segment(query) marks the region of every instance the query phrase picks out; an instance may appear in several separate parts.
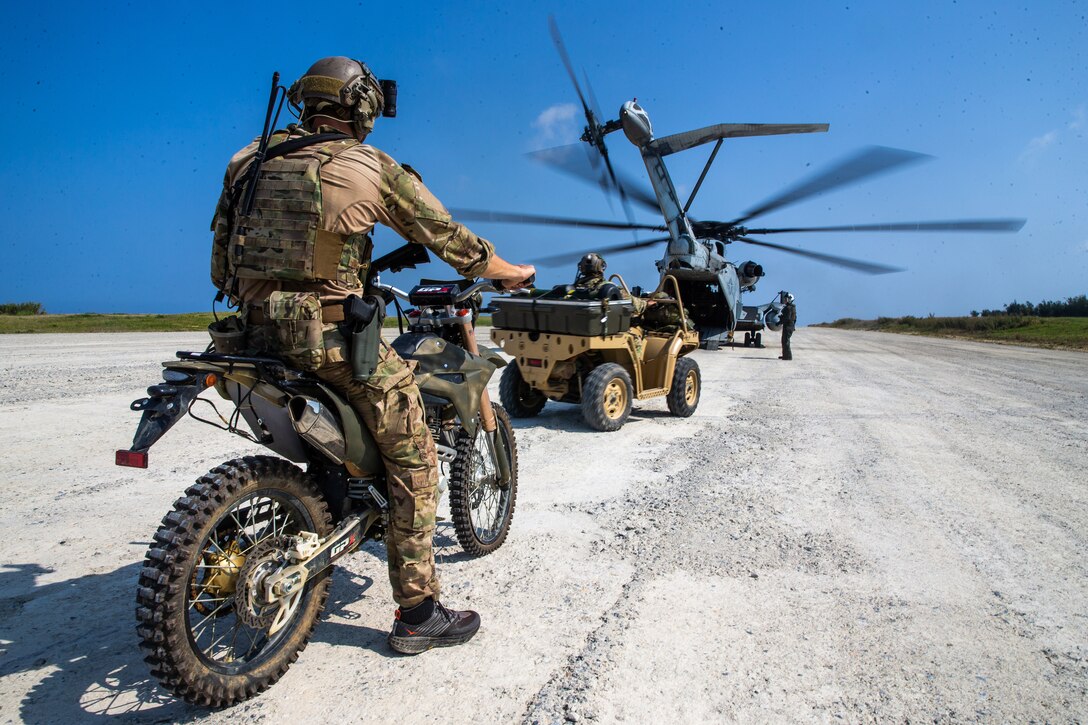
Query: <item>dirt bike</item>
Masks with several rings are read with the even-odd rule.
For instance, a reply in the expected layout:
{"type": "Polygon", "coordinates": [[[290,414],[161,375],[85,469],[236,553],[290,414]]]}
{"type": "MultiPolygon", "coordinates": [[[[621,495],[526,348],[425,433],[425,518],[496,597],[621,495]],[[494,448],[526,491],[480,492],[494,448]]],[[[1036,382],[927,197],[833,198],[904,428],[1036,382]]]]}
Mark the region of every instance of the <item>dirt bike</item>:
{"type": "MultiPolygon", "coordinates": [[[[152,673],[167,690],[192,703],[216,707],[228,706],[261,693],[281,677],[308,642],[327,599],[332,565],[370,539],[383,539],[389,506],[381,456],[368,430],[345,399],[312,374],[291,369],[278,359],[218,353],[211,345],[204,353],[178,352],[176,359],[164,363],[163,382],[148,388],[148,395],[130,406],[143,414],[131,449],[117,451],[116,464],[147,468],[147,450],[184,414],[215,424],[193,412],[202,392],[211,387],[234,407],[222,427],[263,444],[278,456],[249,456],[220,464],[187,489],[155,533],[138,580],[137,629],[152,673]]],[[[391,344],[403,359],[416,362],[415,378],[423,396],[426,422],[438,448],[440,491],[449,490],[451,515],[459,543],[469,555],[483,556],[501,547],[509,531],[517,494],[517,454],[513,429],[503,408],[490,402],[485,385],[504,360],[494,351],[477,348],[473,327],[482,293],[500,291],[489,281],[421,284],[407,294],[371,278],[370,288],[417,305],[408,318],[410,327],[391,344]]]]}

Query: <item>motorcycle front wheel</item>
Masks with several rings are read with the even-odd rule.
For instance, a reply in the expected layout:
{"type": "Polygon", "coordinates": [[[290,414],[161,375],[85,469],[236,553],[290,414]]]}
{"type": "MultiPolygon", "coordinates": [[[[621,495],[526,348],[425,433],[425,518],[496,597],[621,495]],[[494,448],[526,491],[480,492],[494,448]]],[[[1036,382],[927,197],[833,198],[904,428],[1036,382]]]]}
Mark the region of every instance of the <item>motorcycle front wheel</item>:
{"type": "Polygon", "coordinates": [[[189,488],[163,520],[147,553],[137,592],[137,630],[152,673],[167,690],[193,704],[223,708],[254,696],[276,682],[296,659],[309,640],[328,595],[329,570],[308,581],[288,620],[271,633],[272,614],[261,614],[239,590],[247,580],[239,575],[254,570],[254,566],[273,567],[283,562],[279,546],[301,530],[327,535],[332,521],[323,497],[300,468],[276,457],[258,456],[233,460],[216,467],[189,488]]]}
{"type": "Polygon", "coordinates": [[[458,540],[464,550],[472,556],[482,556],[499,549],[507,537],[515,508],[518,476],[516,443],[509,417],[501,406],[491,403],[497,425],[496,436],[501,436],[506,450],[511,479],[507,485],[499,484],[497,467],[481,424],[477,424],[475,436],[462,429],[458,434],[456,447],[457,455],[452,467],[449,480],[451,517],[454,523],[458,540]]]}

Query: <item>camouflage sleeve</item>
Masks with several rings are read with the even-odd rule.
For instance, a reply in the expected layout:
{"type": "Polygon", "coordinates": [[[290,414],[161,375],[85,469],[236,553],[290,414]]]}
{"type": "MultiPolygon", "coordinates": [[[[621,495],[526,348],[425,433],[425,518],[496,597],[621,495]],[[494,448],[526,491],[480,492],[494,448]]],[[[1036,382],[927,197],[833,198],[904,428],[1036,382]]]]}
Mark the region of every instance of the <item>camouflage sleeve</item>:
{"type": "Polygon", "coordinates": [[[213,233],[213,243],[211,261],[211,279],[216,288],[222,290],[226,283],[227,271],[227,248],[229,240],[229,232],[227,215],[230,198],[229,171],[228,173],[210,226],[213,233]]]}
{"type": "Polygon", "coordinates": [[[382,200],[396,231],[411,242],[422,244],[466,278],[480,277],[494,254],[493,245],[454,220],[442,204],[423,184],[420,178],[388,157],[384,157],[381,172],[381,190],[382,200]]]}

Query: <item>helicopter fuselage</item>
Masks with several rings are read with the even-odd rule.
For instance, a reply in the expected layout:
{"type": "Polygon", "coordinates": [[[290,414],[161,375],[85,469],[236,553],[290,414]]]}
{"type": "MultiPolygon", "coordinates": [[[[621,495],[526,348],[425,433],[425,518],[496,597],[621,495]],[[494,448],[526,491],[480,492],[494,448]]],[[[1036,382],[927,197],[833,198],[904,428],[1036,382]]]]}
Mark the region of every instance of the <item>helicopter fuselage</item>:
{"type": "Polygon", "coordinates": [[[741,292],[754,290],[755,283],[763,274],[761,266],[749,261],[739,268],[725,258],[726,242],[713,239],[697,239],[664,162],[664,153],[654,143],[652,125],[646,112],[634,101],[628,101],[620,109],[620,122],[626,136],[639,149],[671,239],[663,256],[655,265],[660,275],[671,275],[677,279],[683,300],[705,346],[714,347],[730,338],[742,313],[741,292]]]}

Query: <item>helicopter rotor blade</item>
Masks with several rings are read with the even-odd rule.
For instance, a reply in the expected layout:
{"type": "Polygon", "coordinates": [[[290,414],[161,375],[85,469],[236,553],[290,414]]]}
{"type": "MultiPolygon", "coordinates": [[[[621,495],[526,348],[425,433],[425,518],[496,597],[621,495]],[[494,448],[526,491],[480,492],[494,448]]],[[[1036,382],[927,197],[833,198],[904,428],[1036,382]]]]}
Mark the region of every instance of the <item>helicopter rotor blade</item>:
{"type": "Polygon", "coordinates": [[[579,84],[571,61],[567,52],[556,21],[554,15],[549,15],[549,29],[554,43],[575,89],[583,108],[588,123],[595,129],[597,125],[595,117],[585,97],[579,84]]]}
{"type": "Polygon", "coordinates": [[[739,237],[737,241],[759,246],[775,249],[789,253],[806,257],[833,265],[847,268],[873,275],[905,271],[904,269],[881,264],[800,249],[754,239],[747,237],[739,237]]]}
{"type": "MultiPolygon", "coordinates": [[[[530,152],[526,155],[533,160],[550,166],[564,173],[600,186],[607,192],[608,178],[599,165],[599,157],[592,155],[587,146],[579,143],[530,152]]],[[[639,181],[625,175],[621,172],[612,169],[612,174],[616,178],[618,186],[624,190],[628,199],[656,213],[661,214],[656,196],[639,181]]]]}
{"type": "Polygon", "coordinates": [[[554,216],[467,209],[450,209],[451,213],[455,218],[474,221],[562,226],[603,229],[624,230],[638,230],[667,231],[666,227],[659,225],[580,219],[554,216]]]}
{"type": "Polygon", "coordinates": [[[618,180],[617,175],[611,163],[607,149],[602,138],[599,149],[612,184],[618,193],[628,222],[634,223],[634,216],[628,196],[623,184],[618,180]]]}
{"type": "Polygon", "coordinates": [[[927,232],[938,231],[961,232],[983,231],[988,232],[1017,232],[1027,223],[1025,219],[1011,219],[955,220],[943,221],[909,222],[834,226],[762,229],[747,229],[748,234],[761,234],[812,232],[927,232]]]}
{"type": "Polygon", "coordinates": [[[583,79],[585,83],[590,107],[593,113],[595,118],[599,119],[601,115],[600,107],[589,79],[588,74],[584,69],[583,71],[583,79]]]}
{"type": "Polygon", "coordinates": [[[731,222],[737,225],[769,212],[846,185],[887,172],[904,165],[921,161],[932,157],[925,154],[886,147],[872,146],[863,149],[851,156],[745,212],[743,216],[731,222]]]}
{"type": "MultiPolygon", "coordinates": [[[[671,237],[667,237],[639,240],[633,242],[594,249],[598,254],[614,254],[634,251],[661,243],[670,241],[671,237]]],[[[536,259],[535,262],[545,266],[559,266],[578,260],[587,253],[587,249],[576,252],[567,252],[536,259]]]]}

